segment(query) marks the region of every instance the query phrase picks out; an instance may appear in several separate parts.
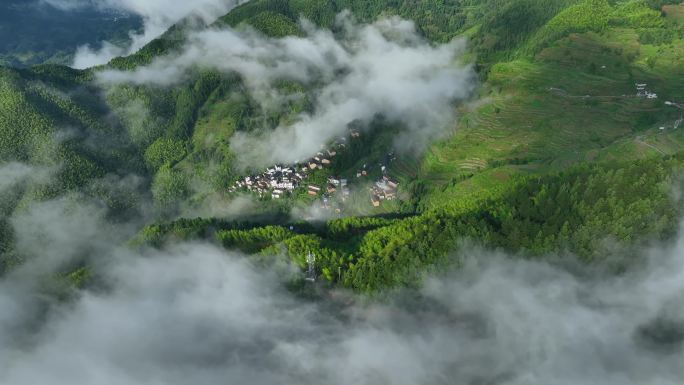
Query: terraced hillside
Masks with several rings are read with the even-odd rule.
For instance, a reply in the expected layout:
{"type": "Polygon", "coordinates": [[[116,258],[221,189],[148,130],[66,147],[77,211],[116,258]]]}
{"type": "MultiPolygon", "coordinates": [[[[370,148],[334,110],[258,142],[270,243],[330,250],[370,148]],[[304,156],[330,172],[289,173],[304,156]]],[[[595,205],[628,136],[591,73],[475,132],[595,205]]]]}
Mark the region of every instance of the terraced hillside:
{"type": "MultiPolygon", "coordinates": [[[[681,150],[681,130],[674,128],[682,112],[664,102],[684,99],[684,87],[682,83],[684,46],[678,25],[668,22],[668,13],[664,11],[661,17],[645,7],[638,10],[654,18],[647,22],[634,22],[632,13],[624,13],[624,7],[615,7],[611,23],[594,31],[568,34],[531,56],[526,55],[524,49],[514,60],[501,62],[492,66],[478,100],[461,108],[462,115],[452,138],[434,146],[427,155],[422,168],[425,178],[449,186],[426,199],[426,207],[437,207],[465,195],[489,189],[514,175],[546,172],[582,162],[630,160],[675,153],[681,150]],[[636,83],[644,83],[659,96],[656,100],[637,96],[636,83]],[[669,35],[670,39],[661,43],[649,40],[650,34],[669,35]],[[473,175],[465,182],[448,185],[455,177],[473,175]]],[[[663,8],[674,15],[681,5],[663,8]]]]}

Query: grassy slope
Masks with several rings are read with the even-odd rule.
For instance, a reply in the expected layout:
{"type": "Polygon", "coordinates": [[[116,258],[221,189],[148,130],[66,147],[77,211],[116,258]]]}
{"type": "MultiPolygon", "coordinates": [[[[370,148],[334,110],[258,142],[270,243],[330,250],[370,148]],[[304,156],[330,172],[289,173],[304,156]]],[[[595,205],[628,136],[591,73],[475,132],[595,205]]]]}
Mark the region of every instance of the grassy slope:
{"type": "MultiPolygon", "coordinates": [[[[671,127],[680,114],[675,109],[665,106],[664,101],[684,98],[684,68],[680,64],[684,58],[684,40],[678,38],[667,44],[657,45],[642,44],[639,40],[640,28],[607,27],[596,32],[573,33],[560,39],[532,56],[521,55],[516,60],[494,64],[482,91],[482,99],[461,108],[462,117],[453,136],[431,148],[422,165],[422,177],[431,182],[432,190],[424,202],[426,208],[442,207],[465,196],[486,194],[507,180],[513,175],[548,172],[586,161],[628,160],[674,153],[684,148],[684,134],[679,130],[658,130],[660,126],[671,127]],[[634,95],[634,82],[648,83],[650,89],[661,96],[656,100],[606,96],[634,95]],[[472,175],[471,179],[458,183],[458,175],[472,175]],[[576,97],[584,95],[597,96],[588,98],[576,97]]],[[[678,11],[682,6],[668,8],[678,11]]]]}

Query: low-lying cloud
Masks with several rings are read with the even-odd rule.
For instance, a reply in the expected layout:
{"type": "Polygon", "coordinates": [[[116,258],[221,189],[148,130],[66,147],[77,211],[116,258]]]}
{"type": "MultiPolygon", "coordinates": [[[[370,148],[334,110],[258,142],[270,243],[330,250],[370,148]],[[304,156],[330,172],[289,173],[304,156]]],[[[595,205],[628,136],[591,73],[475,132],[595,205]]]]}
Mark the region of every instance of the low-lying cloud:
{"type": "Polygon", "coordinates": [[[206,23],[210,23],[236,6],[247,1],[235,0],[146,0],[142,1],[136,0],[43,0],[43,2],[63,10],[69,10],[87,8],[96,8],[120,11],[141,16],[143,20],[143,29],[140,33],[130,32],[130,44],[126,46],[115,45],[110,42],[103,42],[101,47],[82,46],[77,49],[72,67],[82,69],[105,64],[115,57],[129,55],[135,52],[154,39],[160,36],[174,24],[183,19],[190,16],[198,17],[206,23]]]}
{"type": "Polygon", "coordinates": [[[208,30],[192,34],[185,49],[179,54],[160,58],[150,65],[131,72],[119,71],[102,71],[97,78],[104,84],[128,83],[172,86],[184,80],[198,67],[239,74],[254,98],[261,103],[265,110],[282,104],[283,100],[293,95],[282,95],[277,88],[278,81],[287,80],[299,82],[310,88],[313,110],[300,113],[294,124],[282,124],[274,130],[263,130],[258,133],[237,133],[231,140],[234,151],[244,165],[263,166],[278,162],[289,163],[307,158],[333,137],[347,135],[349,123],[368,123],[379,116],[406,127],[405,134],[397,138],[396,145],[403,149],[422,149],[432,140],[449,132],[454,125],[454,102],[467,98],[473,89],[474,78],[472,69],[457,62],[464,48],[463,40],[455,40],[446,44],[432,45],[418,35],[414,23],[394,17],[383,19],[368,25],[357,24],[344,12],[337,19],[339,33],[318,29],[304,21],[301,26],[306,34],[302,37],[268,38],[252,30],[208,30]]]}
{"type": "Polygon", "coordinates": [[[16,162],[0,163],[0,194],[4,193],[18,185],[29,182],[43,182],[49,179],[53,170],[52,168],[32,166],[22,163],[16,162]]]}
{"type": "Polygon", "coordinates": [[[485,251],[463,251],[466,260],[459,270],[429,280],[418,294],[401,293],[388,302],[343,305],[333,300],[310,302],[295,297],[280,283],[287,278],[251,264],[246,257],[205,244],[181,244],[161,250],[120,247],[124,234],[109,227],[96,207],[60,200],[33,205],[14,219],[22,254],[30,256],[25,264],[0,279],[0,383],[16,385],[50,384],[97,385],[246,383],[251,384],[481,384],[536,385],[559,384],[644,385],[679,384],[684,375],[681,363],[684,356],[684,236],[673,245],[643,252],[645,262],[618,276],[594,273],[579,268],[580,273],[543,262],[521,260],[485,251]],[[97,284],[88,289],[74,291],[69,300],[52,298],[45,291],[52,270],[88,255],[97,284]]]}

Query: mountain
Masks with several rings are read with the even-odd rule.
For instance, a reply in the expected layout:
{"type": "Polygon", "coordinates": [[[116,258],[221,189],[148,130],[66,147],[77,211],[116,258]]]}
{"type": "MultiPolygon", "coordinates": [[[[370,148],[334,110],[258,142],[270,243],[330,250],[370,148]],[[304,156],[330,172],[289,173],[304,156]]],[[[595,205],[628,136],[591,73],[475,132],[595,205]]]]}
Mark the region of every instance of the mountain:
{"type": "Polygon", "coordinates": [[[44,63],[69,65],[78,46],[89,45],[96,48],[104,41],[122,44],[128,43],[130,31],[136,31],[141,28],[142,22],[139,17],[117,11],[103,10],[90,5],[73,9],[64,9],[50,5],[50,3],[39,0],[6,0],[0,3],[0,64],[10,66],[29,66],[44,63]]]}
{"type": "MultiPolygon", "coordinates": [[[[90,10],[62,11],[45,18],[84,22],[84,28],[9,35],[27,48],[11,50],[0,70],[0,384],[315,384],[681,384],[684,337],[684,237],[682,221],[684,198],[684,4],[679,0],[227,0],[63,1],[59,4],[103,4],[141,11],[146,22],[181,20],[137,52],[82,71],[56,63],[53,53],[117,35],[120,24],[91,24],[90,10]]],[[[28,26],[30,12],[13,15],[28,26]]],[[[0,20],[0,30],[18,22],[0,20]]]]}
{"type": "MultiPolygon", "coordinates": [[[[132,56],[117,58],[105,67],[80,71],[52,65],[2,70],[0,129],[1,159],[60,169],[50,184],[31,188],[30,194],[5,205],[8,216],[19,202],[38,197],[54,197],[79,188],[97,196],[103,193],[91,184],[106,175],[140,175],[147,181],[141,188],[151,194],[163,220],[195,213],[205,219],[153,225],[145,230],[141,238],[159,244],[169,233],[208,234],[224,244],[262,253],[284,241],[292,258],[303,264],[304,250],[317,250],[326,277],[335,281],[334,271],[344,271],[343,284],[367,290],[400,284],[441,258],[459,238],[471,237],[487,245],[537,255],[563,248],[592,260],[605,251],[593,234],[598,231],[630,244],[671,235],[677,219],[676,203],[663,190],[680,167],[683,142],[679,109],[664,102],[684,99],[683,68],[678,64],[684,51],[682,5],[668,1],[524,0],[393,2],[253,0],[220,17],[208,31],[227,27],[249,34],[250,27],[275,40],[287,36],[305,37],[313,32],[299,20],[305,18],[320,28],[340,30],[339,13],[347,9],[360,24],[394,15],[415,21],[419,34],[436,46],[460,37],[470,42],[462,60],[473,64],[479,79],[475,95],[458,106],[454,130],[420,152],[401,152],[388,164],[396,134],[407,128],[381,118],[366,123],[362,140],[352,140],[329,167],[313,172],[307,183],[324,187],[329,177],[348,179],[355,188],[340,215],[350,218],[332,219],[323,228],[283,234],[292,220],[291,211],[321,200],[308,194],[304,183],[287,199],[255,198],[250,215],[261,214],[256,224],[210,219],[233,201],[232,186],[244,176],[261,170],[240,164],[234,141],[239,135],[263,135],[314,113],[316,84],[293,80],[278,81],[273,92],[289,96],[290,102],[271,109],[252,92],[248,77],[211,68],[193,68],[170,87],[131,82],[103,83],[103,76],[133,76],[154,63],[178,56],[206,27],[190,23],[175,26],[132,56]],[[370,166],[368,178],[356,178],[362,169],[379,162],[388,166],[387,178],[400,185],[398,199],[373,207],[365,184],[382,177],[379,166],[370,166]],[[380,277],[356,271],[389,263],[380,277]],[[658,98],[636,97],[645,91],[656,93],[658,98]],[[636,84],[646,84],[647,90],[637,91],[636,84]]],[[[122,201],[109,198],[116,210],[122,210],[122,201]]]]}

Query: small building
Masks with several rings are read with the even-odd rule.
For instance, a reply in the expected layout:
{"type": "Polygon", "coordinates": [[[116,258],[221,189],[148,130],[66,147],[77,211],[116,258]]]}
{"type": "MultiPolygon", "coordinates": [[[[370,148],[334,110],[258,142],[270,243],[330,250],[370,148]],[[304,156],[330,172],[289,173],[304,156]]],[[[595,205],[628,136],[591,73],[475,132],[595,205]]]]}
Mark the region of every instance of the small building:
{"type": "Polygon", "coordinates": [[[318,187],[313,185],[309,185],[307,191],[308,194],[313,196],[318,195],[318,194],[321,190],[322,189],[318,187]]]}
{"type": "Polygon", "coordinates": [[[328,193],[332,193],[336,192],[336,187],[333,185],[328,185],[327,187],[327,191],[328,193]]]}
{"type": "Polygon", "coordinates": [[[331,161],[325,158],[324,157],[321,161],[322,164],[325,165],[330,165],[331,163],[331,161]]]}
{"type": "Polygon", "coordinates": [[[374,207],[379,207],[381,202],[379,197],[375,195],[372,195],[371,198],[371,202],[374,207]]]}

